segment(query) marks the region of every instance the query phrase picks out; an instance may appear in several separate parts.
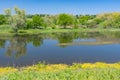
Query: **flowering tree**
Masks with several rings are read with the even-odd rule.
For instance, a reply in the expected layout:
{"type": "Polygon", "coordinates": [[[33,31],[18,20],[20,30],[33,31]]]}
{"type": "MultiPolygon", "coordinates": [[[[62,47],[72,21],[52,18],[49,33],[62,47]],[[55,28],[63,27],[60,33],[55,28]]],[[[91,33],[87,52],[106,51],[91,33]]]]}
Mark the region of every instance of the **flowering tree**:
{"type": "Polygon", "coordinates": [[[22,28],[26,27],[26,16],[25,11],[20,9],[16,7],[14,9],[14,14],[12,14],[12,9],[7,9],[6,8],[5,13],[7,17],[8,22],[12,27],[15,32],[18,32],[18,29],[24,29],[22,28]]]}

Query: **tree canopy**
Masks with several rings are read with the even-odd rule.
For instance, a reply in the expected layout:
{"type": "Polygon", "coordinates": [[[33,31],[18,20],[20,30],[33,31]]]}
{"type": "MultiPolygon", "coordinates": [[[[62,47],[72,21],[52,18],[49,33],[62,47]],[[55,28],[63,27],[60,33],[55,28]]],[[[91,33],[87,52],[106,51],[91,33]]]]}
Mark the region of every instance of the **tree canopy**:
{"type": "Polygon", "coordinates": [[[34,28],[41,28],[43,25],[43,21],[42,17],[38,15],[35,15],[32,17],[33,23],[34,28]]]}
{"type": "Polygon", "coordinates": [[[66,14],[60,14],[58,17],[58,23],[59,25],[63,25],[65,29],[68,25],[72,25],[74,23],[74,19],[72,15],[66,14]]]}
{"type": "Polygon", "coordinates": [[[5,12],[6,15],[8,20],[7,19],[8,22],[12,27],[15,32],[19,31],[18,30],[18,29],[22,29],[22,28],[26,27],[26,16],[25,11],[18,8],[19,7],[14,7],[14,14],[12,14],[12,10],[10,9],[6,9],[5,12]]]}
{"type": "Polygon", "coordinates": [[[25,10],[20,9],[17,7],[13,8],[15,9],[6,9],[5,12],[6,15],[0,15],[0,25],[4,24],[8,24],[12,26],[13,29],[16,33],[18,30],[19,29],[37,29],[35,28],[39,29],[43,28],[48,29],[46,28],[50,29],[61,28],[67,29],[65,28],[85,28],[83,29],[88,28],[120,28],[120,12],[107,13],[94,15],[77,15],[65,14],[65,13],[57,15],[40,14],[38,14],[26,15],[25,10]]]}
{"type": "Polygon", "coordinates": [[[0,15],[0,25],[5,24],[6,20],[5,16],[4,15],[0,15]]]}

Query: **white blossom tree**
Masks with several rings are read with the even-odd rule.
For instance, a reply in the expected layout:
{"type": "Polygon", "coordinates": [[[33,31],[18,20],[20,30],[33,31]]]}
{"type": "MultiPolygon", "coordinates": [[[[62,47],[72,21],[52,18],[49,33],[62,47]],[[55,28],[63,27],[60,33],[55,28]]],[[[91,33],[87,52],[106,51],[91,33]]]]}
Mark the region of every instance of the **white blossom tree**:
{"type": "Polygon", "coordinates": [[[18,32],[18,29],[24,29],[22,28],[26,27],[26,16],[25,11],[20,9],[17,7],[14,8],[14,12],[12,15],[12,9],[6,9],[5,11],[6,17],[7,15],[8,22],[12,27],[15,32],[18,32]]]}

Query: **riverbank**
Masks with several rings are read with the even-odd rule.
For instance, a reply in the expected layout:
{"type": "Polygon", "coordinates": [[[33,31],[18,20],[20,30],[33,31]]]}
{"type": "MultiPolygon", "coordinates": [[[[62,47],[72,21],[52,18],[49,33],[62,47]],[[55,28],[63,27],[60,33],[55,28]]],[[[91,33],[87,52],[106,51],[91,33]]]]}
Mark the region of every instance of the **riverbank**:
{"type": "Polygon", "coordinates": [[[24,67],[18,68],[13,68],[9,67],[5,68],[0,68],[0,80],[73,80],[77,79],[82,80],[120,80],[120,63],[107,64],[105,63],[98,62],[96,63],[92,63],[76,64],[71,65],[61,64],[42,64],[40,63],[36,65],[24,67]]]}
{"type": "Polygon", "coordinates": [[[0,25],[0,35],[6,35],[10,36],[16,34],[22,35],[27,34],[29,35],[30,33],[30,35],[33,34],[48,33],[53,33],[66,32],[119,32],[120,30],[120,29],[111,28],[107,29],[99,28],[91,28],[93,29],[88,28],[84,29],[85,28],[71,29],[59,29],[61,28],[53,29],[48,29],[50,28],[46,29],[32,29],[18,30],[18,32],[17,33],[13,32],[12,27],[9,25],[0,25]]]}
{"type": "Polygon", "coordinates": [[[0,31],[0,35],[7,36],[5,35],[10,36],[17,34],[20,35],[26,35],[24,34],[29,35],[31,35],[45,33],[56,33],[69,32],[102,32],[100,33],[109,32],[120,32],[120,29],[47,29],[43,30],[37,29],[29,29],[27,30],[20,30],[16,33],[15,33],[10,30],[6,31],[8,30],[4,31],[0,31]]]}
{"type": "Polygon", "coordinates": [[[25,33],[24,32],[29,34],[33,34],[46,33],[52,33],[65,32],[101,32],[112,31],[110,32],[120,31],[120,29],[86,29],[80,28],[82,29],[42,29],[44,30],[36,29],[23,30],[19,30],[19,33],[23,33],[21,32],[25,33]]]}

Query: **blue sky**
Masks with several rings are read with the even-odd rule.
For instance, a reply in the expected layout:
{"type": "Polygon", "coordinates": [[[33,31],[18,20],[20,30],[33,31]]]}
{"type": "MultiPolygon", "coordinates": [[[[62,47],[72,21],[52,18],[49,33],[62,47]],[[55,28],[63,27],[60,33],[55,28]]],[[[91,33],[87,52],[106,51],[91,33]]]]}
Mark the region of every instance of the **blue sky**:
{"type": "Polygon", "coordinates": [[[9,8],[14,8],[12,7],[17,6],[21,8],[26,10],[27,14],[56,14],[63,13],[78,14],[95,14],[109,12],[120,12],[120,0],[0,0],[0,14],[4,13],[4,9],[9,8]]]}

